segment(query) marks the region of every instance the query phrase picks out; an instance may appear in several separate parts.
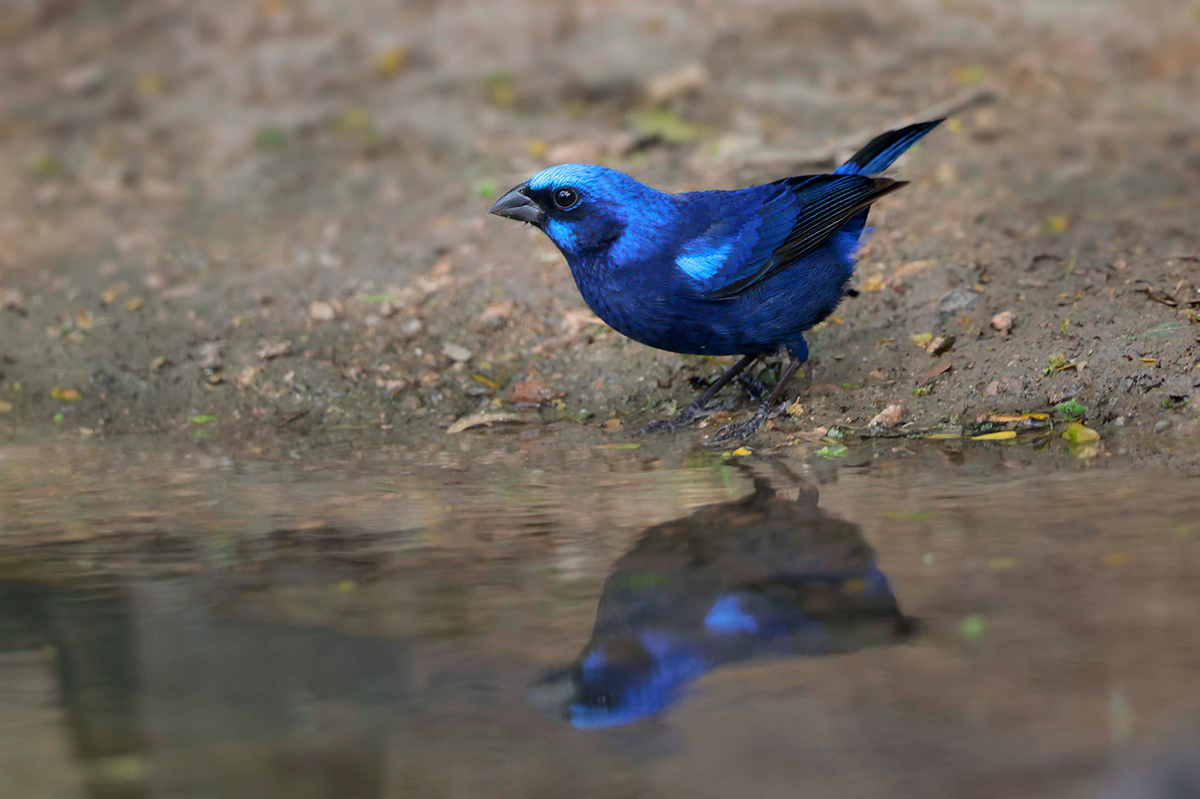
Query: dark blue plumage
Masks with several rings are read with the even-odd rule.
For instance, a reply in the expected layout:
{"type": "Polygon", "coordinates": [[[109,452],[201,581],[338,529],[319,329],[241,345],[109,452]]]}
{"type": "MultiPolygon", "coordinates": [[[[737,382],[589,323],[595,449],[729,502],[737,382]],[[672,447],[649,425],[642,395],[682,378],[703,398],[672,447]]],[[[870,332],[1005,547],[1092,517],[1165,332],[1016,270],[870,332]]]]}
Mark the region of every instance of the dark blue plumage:
{"type": "Polygon", "coordinates": [[[610,327],[648,346],[681,353],[746,356],[675,422],[695,420],[718,389],[760,355],[786,346],[792,359],[771,396],[750,424],[729,432],[748,434],[760,425],[785,384],[809,353],[802,334],[827,317],[842,300],[871,203],[906,184],[876,175],[942,121],[936,120],[881,134],[831,174],[799,176],[739,190],[669,194],[652,189],[622,173],[595,165],[565,164],[542,171],[498,200],[491,212],[537,225],[562,251],[585,301],[610,327]]]}

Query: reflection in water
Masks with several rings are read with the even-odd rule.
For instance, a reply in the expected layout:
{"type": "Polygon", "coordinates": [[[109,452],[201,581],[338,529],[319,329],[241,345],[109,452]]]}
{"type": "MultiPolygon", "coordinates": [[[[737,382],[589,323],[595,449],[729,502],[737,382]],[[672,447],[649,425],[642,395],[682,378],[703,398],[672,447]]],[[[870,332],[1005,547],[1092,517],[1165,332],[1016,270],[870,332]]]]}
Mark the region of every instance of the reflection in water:
{"type": "Polygon", "coordinates": [[[802,491],[797,500],[782,499],[764,480],[755,480],[756,492],[738,501],[706,506],[688,516],[649,528],[634,548],[617,562],[601,594],[592,637],[575,663],[544,678],[529,689],[531,702],[584,728],[620,725],[661,712],[680,698],[686,685],[718,667],[762,657],[812,656],[850,652],[897,641],[912,631],[912,621],[901,614],[887,580],[857,525],[826,515],[817,505],[817,491],[802,491]]]}
{"type": "MultiPolygon", "coordinates": [[[[52,651],[63,712],[76,757],[85,767],[87,795],[99,799],[135,799],[154,794],[143,762],[146,755],[171,751],[219,752],[228,745],[251,746],[318,734],[342,717],[353,716],[355,740],[350,760],[341,763],[338,750],[308,757],[302,769],[265,757],[237,764],[246,792],[213,789],[212,796],[263,796],[254,780],[270,782],[270,796],[379,796],[380,765],[370,741],[409,699],[408,651],[404,643],[323,629],[233,618],[213,612],[211,600],[195,582],[150,581],[113,588],[66,588],[34,582],[0,580],[0,653],[52,651]]],[[[164,796],[173,790],[159,785],[164,796]]]]}

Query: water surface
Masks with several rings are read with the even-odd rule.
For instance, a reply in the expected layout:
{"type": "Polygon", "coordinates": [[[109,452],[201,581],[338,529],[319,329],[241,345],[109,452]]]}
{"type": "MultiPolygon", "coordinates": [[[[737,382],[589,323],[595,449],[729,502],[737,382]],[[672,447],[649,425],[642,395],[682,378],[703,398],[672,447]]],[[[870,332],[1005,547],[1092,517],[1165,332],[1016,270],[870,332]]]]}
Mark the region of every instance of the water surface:
{"type": "Polygon", "coordinates": [[[1048,469],[1019,450],[878,450],[833,463],[625,452],[584,453],[548,464],[506,455],[465,461],[377,456],[287,464],[232,458],[208,449],[164,452],[102,444],[5,448],[0,459],[0,795],[30,797],[728,797],[1187,796],[1190,763],[1200,707],[1200,501],[1195,480],[1113,464],[1048,469]]]}

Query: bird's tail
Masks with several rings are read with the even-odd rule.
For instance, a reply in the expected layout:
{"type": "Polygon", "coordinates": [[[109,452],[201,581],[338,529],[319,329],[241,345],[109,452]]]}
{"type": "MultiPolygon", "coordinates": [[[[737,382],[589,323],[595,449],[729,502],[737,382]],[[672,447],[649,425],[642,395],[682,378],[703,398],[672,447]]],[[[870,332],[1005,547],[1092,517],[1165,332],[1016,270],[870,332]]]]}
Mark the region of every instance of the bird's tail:
{"type": "Polygon", "coordinates": [[[834,171],[835,174],[852,174],[873,175],[883,171],[915,143],[945,120],[943,118],[915,124],[879,135],[852,156],[849,160],[834,171]]]}

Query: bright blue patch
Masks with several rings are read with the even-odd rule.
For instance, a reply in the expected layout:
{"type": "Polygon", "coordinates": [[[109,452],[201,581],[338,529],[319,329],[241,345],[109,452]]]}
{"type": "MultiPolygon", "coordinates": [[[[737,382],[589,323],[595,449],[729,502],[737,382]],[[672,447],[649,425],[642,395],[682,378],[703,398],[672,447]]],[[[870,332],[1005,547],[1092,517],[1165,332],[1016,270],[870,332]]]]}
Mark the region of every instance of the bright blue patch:
{"type": "Polygon", "coordinates": [[[607,179],[614,180],[618,177],[630,180],[627,176],[605,167],[595,165],[570,163],[551,167],[531,177],[527,182],[531,189],[540,190],[565,186],[586,186],[596,181],[607,179]]]}
{"type": "MultiPolygon", "coordinates": [[[[603,708],[581,703],[573,703],[569,706],[570,720],[573,726],[582,729],[593,729],[622,725],[659,713],[679,699],[683,686],[701,677],[711,669],[713,664],[697,652],[674,641],[669,636],[658,633],[642,633],[638,640],[653,659],[642,679],[618,692],[615,704],[603,708]]],[[[594,673],[594,680],[586,677],[589,666],[593,669],[604,662],[603,654],[596,662],[594,650],[582,663],[586,682],[602,681],[603,673],[594,673]]]]}
{"type": "Polygon", "coordinates": [[[755,618],[743,609],[737,596],[730,594],[719,598],[714,604],[704,619],[704,625],[711,632],[724,635],[747,634],[754,634],[759,632],[760,628],[755,618]]]}
{"type": "Polygon", "coordinates": [[[573,252],[578,242],[577,234],[570,224],[557,220],[549,219],[544,227],[545,233],[562,252],[573,252]]]}
{"type": "Polygon", "coordinates": [[[691,278],[700,281],[704,281],[716,274],[725,262],[735,242],[732,238],[721,246],[713,247],[713,239],[703,238],[692,242],[685,246],[680,254],[676,259],[676,265],[691,278]]]}

